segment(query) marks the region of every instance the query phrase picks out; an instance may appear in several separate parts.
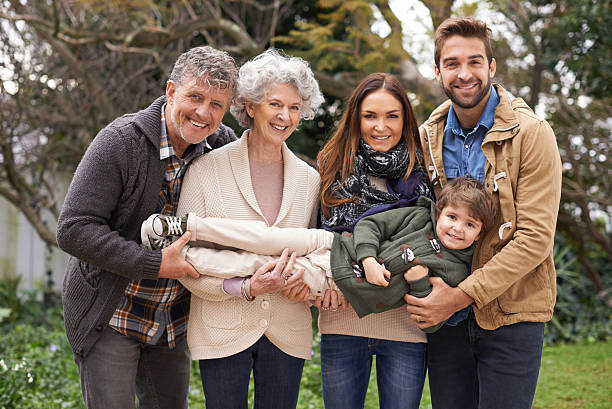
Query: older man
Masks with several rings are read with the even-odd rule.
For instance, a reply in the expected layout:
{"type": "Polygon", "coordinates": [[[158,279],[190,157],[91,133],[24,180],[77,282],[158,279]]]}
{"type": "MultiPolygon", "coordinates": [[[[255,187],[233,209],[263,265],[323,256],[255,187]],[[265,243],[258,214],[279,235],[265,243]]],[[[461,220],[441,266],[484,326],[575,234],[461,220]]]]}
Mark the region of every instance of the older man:
{"type": "Polygon", "coordinates": [[[174,215],[185,170],[196,157],[236,139],[232,130],[220,123],[231,104],[237,80],[237,66],[228,54],[209,47],[195,47],[177,58],[164,94],[142,111],[117,118],[98,133],[79,164],[67,194],[58,222],[57,237],[59,246],[71,255],[64,280],[63,299],[66,332],[79,370],[83,396],[88,408],[133,408],[136,394],[140,408],[187,408],[190,360],[185,338],[190,296],[177,280],[188,275],[198,277],[198,273],[181,255],[180,251],[189,238],[189,232],[165,249],[150,250],[139,243],[140,224],[153,212],[174,215]]]}

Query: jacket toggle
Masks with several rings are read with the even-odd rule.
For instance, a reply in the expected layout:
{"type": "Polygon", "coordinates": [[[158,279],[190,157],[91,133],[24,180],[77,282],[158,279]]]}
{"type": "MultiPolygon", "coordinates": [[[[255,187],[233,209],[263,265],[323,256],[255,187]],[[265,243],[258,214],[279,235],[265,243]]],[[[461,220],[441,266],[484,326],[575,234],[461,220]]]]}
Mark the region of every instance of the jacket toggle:
{"type": "Polygon", "coordinates": [[[504,172],[500,172],[494,176],[494,180],[493,181],[494,183],[493,192],[497,192],[498,191],[498,187],[497,180],[501,178],[505,178],[506,177],[506,173],[504,172]]]}
{"type": "Polygon", "coordinates": [[[499,227],[498,232],[499,239],[502,240],[503,236],[503,231],[507,228],[512,228],[512,222],[509,221],[504,223],[499,227]]]}

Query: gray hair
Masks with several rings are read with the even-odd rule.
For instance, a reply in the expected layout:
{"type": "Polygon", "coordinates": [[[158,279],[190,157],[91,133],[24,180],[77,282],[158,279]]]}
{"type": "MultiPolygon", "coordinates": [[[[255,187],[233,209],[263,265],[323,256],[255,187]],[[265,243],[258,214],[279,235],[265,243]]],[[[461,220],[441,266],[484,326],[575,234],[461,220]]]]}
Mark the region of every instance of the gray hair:
{"type": "Polygon", "coordinates": [[[241,66],[239,73],[236,98],[230,109],[231,113],[242,127],[250,127],[253,121],[246,111],[246,102],[261,103],[272,87],[278,84],[291,84],[296,88],[302,100],[300,119],[313,119],[324,99],[313,73],[306,61],[298,57],[283,56],[273,49],[269,49],[241,66]]]}
{"type": "Polygon", "coordinates": [[[228,88],[232,91],[232,96],[235,92],[237,83],[238,69],[234,60],[227,52],[215,49],[209,46],[199,46],[191,49],[180,55],[176,61],[173,68],[168,81],[172,81],[179,86],[187,79],[203,80],[211,86],[223,89],[228,88]]]}

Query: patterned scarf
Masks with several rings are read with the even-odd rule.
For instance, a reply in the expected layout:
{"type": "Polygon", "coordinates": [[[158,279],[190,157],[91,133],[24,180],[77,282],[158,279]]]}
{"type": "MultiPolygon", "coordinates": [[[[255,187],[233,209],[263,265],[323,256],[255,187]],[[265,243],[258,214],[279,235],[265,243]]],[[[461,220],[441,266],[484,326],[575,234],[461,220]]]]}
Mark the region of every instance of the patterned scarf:
{"type": "Polygon", "coordinates": [[[344,185],[340,183],[341,177],[339,172],[331,188],[337,198],[342,199],[354,199],[353,203],[349,202],[330,208],[330,216],[326,217],[321,211],[322,228],[329,230],[352,230],[353,225],[366,213],[371,214],[370,209],[382,205],[388,205],[403,201],[402,206],[408,205],[407,200],[414,201],[418,196],[425,195],[431,197],[432,195],[426,175],[418,165],[422,163],[420,151],[416,151],[417,161],[408,180],[404,183],[403,178],[409,165],[409,151],[404,140],[387,152],[379,152],[373,149],[361,139],[356,155],[355,167],[351,174],[345,179],[344,185]],[[368,175],[386,179],[389,192],[380,191],[370,182],[368,175]]]}

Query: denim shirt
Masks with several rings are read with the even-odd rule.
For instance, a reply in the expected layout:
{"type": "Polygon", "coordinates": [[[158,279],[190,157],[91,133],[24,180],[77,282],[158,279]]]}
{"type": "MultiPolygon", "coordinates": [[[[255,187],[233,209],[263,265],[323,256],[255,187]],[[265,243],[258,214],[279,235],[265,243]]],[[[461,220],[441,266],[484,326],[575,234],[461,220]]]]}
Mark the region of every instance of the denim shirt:
{"type": "MultiPolygon", "coordinates": [[[[449,110],[444,131],[443,148],[443,162],[446,175],[448,180],[462,176],[470,176],[484,183],[485,172],[484,171],[486,159],[482,150],[481,146],[487,133],[494,124],[495,110],[500,100],[495,88],[491,86],[491,92],[484,110],[476,126],[466,135],[464,130],[461,126],[452,105],[449,110]]],[[[471,307],[467,307],[457,312],[447,320],[446,325],[455,326],[467,317],[471,307]]],[[[471,263],[467,270],[471,272],[471,263]]]]}
{"type": "Polygon", "coordinates": [[[499,97],[495,89],[491,85],[491,92],[488,101],[482,114],[476,126],[466,136],[466,131],[461,126],[452,105],[449,110],[444,131],[443,156],[444,167],[447,179],[453,179],[460,176],[470,176],[478,180],[482,183],[484,180],[485,157],[481,147],[487,132],[493,127],[495,110],[499,102],[499,97]]]}

